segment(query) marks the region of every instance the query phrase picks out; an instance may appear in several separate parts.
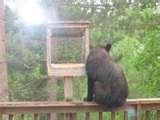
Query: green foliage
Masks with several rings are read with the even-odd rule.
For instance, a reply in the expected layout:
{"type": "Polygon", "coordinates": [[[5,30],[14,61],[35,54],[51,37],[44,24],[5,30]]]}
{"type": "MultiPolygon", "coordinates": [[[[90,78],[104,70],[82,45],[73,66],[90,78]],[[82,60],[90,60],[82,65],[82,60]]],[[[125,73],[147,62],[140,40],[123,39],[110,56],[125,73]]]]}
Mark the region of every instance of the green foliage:
{"type": "Polygon", "coordinates": [[[19,101],[26,100],[45,100],[47,96],[46,97],[46,92],[45,88],[47,80],[45,78],[46,74],[46,70],[44,64],[42,64],[42,60],[44,56],[45,49],[43,44],[42,41],[44,39],[43,34],[40,34],[43,32],[43,28],[38,26],[30,27],[23,26],[9,9],[6,9],[6,16],[7,46],[7,50],[8,70],[8,75],[10,91],[10,99],[13,100],[21,100],[19,101]]]}
{"type": "Polygon", "coordinates": [[[160,56],[159,50],[160,50],[159,46],[160,44],[159,40],[160,34],[159,36],[160,29],[156,27],[155,29],[146,31],[145,33],[144,40],[145,42],[143,51],[140,52],[138,57],[137,60],[136,66],[137,70],[142,74],[140,74],[141,82],[141,89],[143,89],[148,92],[146,92],[145,96],[150,97],[159,97],[159,89],[158,85],[160,81],[159,79],[159,75],[160,71],[159,72],[160,66],[160,60],[159,56],[160,56]]]}

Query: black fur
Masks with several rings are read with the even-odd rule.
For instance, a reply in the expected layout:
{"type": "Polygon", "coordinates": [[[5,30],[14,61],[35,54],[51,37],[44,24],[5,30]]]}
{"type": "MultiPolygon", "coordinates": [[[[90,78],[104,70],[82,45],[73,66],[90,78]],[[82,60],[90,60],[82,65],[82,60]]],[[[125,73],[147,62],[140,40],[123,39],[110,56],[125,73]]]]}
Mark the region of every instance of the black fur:
{"type": "Polygon", "coordinates": [[[86,69],[88,80],[88,90],[87,101],[91,101],[93,100],[99,104],[105,105],[107,107],[112,107],[110,108],[122,106],[125,102],[128,95],[128,85],[124,74],[121,68],[117,63],[113,61],[109,54],[110,48],[111,48],[111,44],[107,44],[106,47],[97,48],[93,48],[90,52],[90,53],[87,59],[86,65],[86,69]]]}

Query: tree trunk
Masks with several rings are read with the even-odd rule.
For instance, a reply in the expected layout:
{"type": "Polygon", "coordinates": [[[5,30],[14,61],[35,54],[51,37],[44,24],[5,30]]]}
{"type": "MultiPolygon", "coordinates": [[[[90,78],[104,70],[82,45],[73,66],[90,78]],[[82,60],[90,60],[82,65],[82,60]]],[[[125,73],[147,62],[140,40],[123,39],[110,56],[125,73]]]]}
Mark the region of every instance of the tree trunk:
{"type": "Polygon", "coordinates": [[[6,54],[5,41],[5,31],[4,16],[4,1],[2,0],[0,0],[0,101],[7,101],[8,99],[8,88],[7,73],[7,66],[5,58],[6,54]]]}

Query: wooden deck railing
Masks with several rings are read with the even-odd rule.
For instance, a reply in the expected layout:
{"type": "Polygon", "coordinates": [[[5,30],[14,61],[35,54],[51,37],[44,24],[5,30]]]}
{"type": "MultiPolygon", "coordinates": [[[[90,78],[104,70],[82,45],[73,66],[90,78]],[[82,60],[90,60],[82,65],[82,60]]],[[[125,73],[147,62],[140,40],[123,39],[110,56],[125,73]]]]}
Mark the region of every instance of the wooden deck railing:
{"type": "MultiPolygon", "coordinates": [[[[25,113],[26,114],[33,114],[33,118],[34,120],[38,120],[39,118],[39,114],[43,113],[47,116],[46,119],[49,120],[50,120],[51,117],[50,116],[51,113],[62,113],[66,115],[66,120],[72,120],[73,114],[69,114],[72,113],[77,113],[81,112],[85,113],[85,120],[89,120],[91,116],[89,115],[93,112],[98,112],[99,116],[98,120],[106,120],[103,115],[104,112],[111,112],[111,117],[110,115],[111,120],[116,120],[116,113],[121,111],[122,113],[123,111],[123,118],[124,120],[128,120],[128,114],[129,110],[131,110],[135,111],[134,119],[137,120],[141,120],[142,112],[144,113],[143,116],[145,116],[145,120],[150,120],[150,114],[152,110],[157,111],[155,120],[160,120],[160,99],[158,98],[150,99],[131,99],[127,100],[126,104],[123,106],[119,108],[115,109],[108,109],[103,106],[90,102],[0,102],[0,120],[3,120],[3,115],[5,114],[9,114],[9,120],[13,120],[15,114],[20,116],[20,120],[24,120],[25,113]]],[[[74,119],[75,120],[75,116],[74,119]]]]}

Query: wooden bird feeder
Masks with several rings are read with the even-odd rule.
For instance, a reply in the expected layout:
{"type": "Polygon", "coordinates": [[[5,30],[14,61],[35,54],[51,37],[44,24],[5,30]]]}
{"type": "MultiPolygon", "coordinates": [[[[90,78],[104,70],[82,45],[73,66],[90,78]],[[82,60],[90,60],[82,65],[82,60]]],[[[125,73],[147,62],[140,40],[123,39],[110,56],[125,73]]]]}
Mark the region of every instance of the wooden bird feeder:
{"type": "Polygon", "coordinates": [[[85,21],[86,22],[78,21],[80,22],[68,21],[60,21],[56,22],[53,22],[48,24],[47,27],[47,59],[48,75],[51,76],[63,77],[66,76],[81,76],[85,75],[85,62],[89,52],[89,23],[91,22],[85,21]]]}

